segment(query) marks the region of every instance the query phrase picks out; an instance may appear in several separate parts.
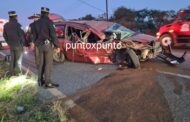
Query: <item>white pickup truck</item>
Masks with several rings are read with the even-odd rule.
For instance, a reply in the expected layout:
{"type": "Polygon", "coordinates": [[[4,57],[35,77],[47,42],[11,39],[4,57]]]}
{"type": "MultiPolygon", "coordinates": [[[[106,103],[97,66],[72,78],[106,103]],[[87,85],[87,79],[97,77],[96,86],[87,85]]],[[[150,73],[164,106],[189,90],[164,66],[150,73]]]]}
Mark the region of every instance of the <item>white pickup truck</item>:
{"type": "Polygon", "coordinates": [[[8,20],[2,19],[0,19],[0,49],[3,49],[8,46],[3,37],[3,28],[5,23],[9,21],[8,20]]]}

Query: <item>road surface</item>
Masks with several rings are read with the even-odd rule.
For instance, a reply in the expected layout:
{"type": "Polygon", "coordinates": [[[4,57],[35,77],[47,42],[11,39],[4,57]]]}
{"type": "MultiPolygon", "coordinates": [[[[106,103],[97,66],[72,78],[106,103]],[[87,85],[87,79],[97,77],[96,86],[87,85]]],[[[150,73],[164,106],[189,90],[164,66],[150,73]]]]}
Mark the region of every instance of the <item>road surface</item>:
{"type": "MultiPolygon", "coordinates": [[[[159,92],[160,99],[165,99],[166,106],[162,105],[162,107],[167,108],[167,104],[169,108],[165,110],[167,114],[168,118],[162,121],[186,122],[190,122],[190,50],[186,57],[186,62],[180,65],[176,66],[171,66],[157,60],[154,60],[142,63],[141,68],[137,70],[133,69],[127,69],[119,72],[115,70],[117,66],[111,65],[97,65],[81,63],[66,62],[63,64],[54,64],[52,79],[56,82],[60,84],[59,88],[55,90],[61,97],[61,95],[65,97],[70,96],[76,96],[67,103],[71,108],[75,108],[75,106],[79,106],[83,108],[83,111],[90,113],[90,119],[101,120],[107,120],[111,120],[114,118],[109,118],[109,116],[105,116],[99,111],[103,111],[108,110],[104,108],[106,105],[101,104],[102,107],[93,110],[87,107],[83,106],[84,103],[90,107],[96,106],[97,105],[90,106],[90,98],[101,98],[101,94],[105,95],[107,91],[111,92],[98,101],[98,104],[102,102],[106,99],[109,94],[113,95],[111,98],[117,97],[118,101],[128,95],[127,93],[122,97],[118,97],[123,95],[119,93],[114,95],[112,93],[111,91],[118,87],[122,90],[128,90],[123,86],[117,86],[117,79],[126,76],[121,81],[127,83],[129,82],[134,83],[138,81],[145,83],[138,86],[149,84],[149,87],[154,87],[164,92],[159,92]],[[108,83],[116,82],[115,86],[113,84],[108,87],[105,83],[108,83]],[[101,88],[101,86],[103,90],[98,92],[97,89],[101,88]],[[111,74],[117,75],[115,79],[114,78],[111,74]],[[94,88],[96,92],[92,92],[94,88]],[[155,82],[149,82],[153,80],[155,82]],[[97,114],[92,114],[95,112],[97,114]],[[88,96],[88,99],[85,98],[88,96]],[[98,114],[98,117],[95,115],[98,114]],[[99,85],[99,81],[101,81],[99,85]],[[102,85],[100,85],[102,81],[102,85]],[[129,78],[132,77],[132,79],[129,78]]],[[[23,65],[31,70],[32,72],[37,73],[36,67],[34,63],[34,57],[32,52],[28,53],[30,54],[24,56],[23,65]]],[[[176,49],[178,50],[174,50],[174,55],[180,56],[183,54],[184,50],[176,49]]],[[[122,115],[121,110],[117,111],[111,109],[107,112],[115,112],[122,115]]],[[[48,94],[45,94],[44,98],[52,99],[52,96],[48,94]]],[[[154,96],[154,92],[149,91],[147,94],[154,96]]],[[[136,86],[134,88],[129,84],[131,91],[135,90],[136,86]]],[[[118,102],[116,101],[109,100],[111,105],[108,107],[112,107],[112,102],[118,102]]],[[[129,120],[134,120],[132,112],[129,120]]],[[[8,54],[8,51],[1,51],[1,53],[8,54]]],[[[75,113],[77,111],[73,111],[73,116],[77,117],[75,113]]],[[[136,96],[143,91],[139,91],[136,96]]],[[[45,91],[44,88],[40,90],[45,91]]],[[[122,118],[121,115],[117,117],[122,118]]],[[[156,97],[151,99],[157,99],[156,97]]],[[[125,105],[128,103],[122,103],[125,105]]],[[[118,79],[118,84],[120,83],[118,79]]]]}

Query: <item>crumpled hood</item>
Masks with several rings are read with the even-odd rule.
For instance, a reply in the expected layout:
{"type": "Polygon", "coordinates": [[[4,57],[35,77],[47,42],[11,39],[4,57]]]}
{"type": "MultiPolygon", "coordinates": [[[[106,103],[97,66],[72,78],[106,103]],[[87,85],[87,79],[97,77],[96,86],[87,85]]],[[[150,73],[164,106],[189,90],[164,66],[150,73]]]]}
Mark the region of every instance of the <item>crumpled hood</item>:
{"type": "Polygon", "coordinates": [[[156,41],[156,37],[150,35],[144,34],[136,34],[132,36],[126,39],[126,40],[130,40],[139,42],[144,43],[149,43],[153,41],[156,41]]]}

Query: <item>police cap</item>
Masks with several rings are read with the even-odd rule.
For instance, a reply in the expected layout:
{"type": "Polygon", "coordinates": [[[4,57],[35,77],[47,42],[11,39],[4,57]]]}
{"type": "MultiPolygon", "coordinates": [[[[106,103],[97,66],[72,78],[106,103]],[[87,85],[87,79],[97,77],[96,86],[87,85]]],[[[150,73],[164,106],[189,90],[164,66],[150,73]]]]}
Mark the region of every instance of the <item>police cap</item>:
{"type": "Polygon", "coordinates": [[[45,7],[41,7],[41,12],[45,12],[49,13],[49,11],[50,9],[45,7]]]}
{"type": "Polygon", "coordinates": [[[14,11],[9,11],[8,13],[10,17],[17,16],[16,12],[14,11]]]}
{"type": "Polygon", "coordinates": [[[27,18],[30,19],[40,18],[40,14],[35,14],[37,13],[34,14],[31,16],[27,18]]]}

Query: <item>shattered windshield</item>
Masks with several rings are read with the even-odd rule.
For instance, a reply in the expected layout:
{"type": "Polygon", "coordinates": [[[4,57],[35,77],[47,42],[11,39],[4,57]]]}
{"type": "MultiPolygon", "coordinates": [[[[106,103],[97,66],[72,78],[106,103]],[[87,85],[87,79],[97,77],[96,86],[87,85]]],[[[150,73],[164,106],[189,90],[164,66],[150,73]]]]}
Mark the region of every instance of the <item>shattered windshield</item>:
{"type": "Polygon", "coordinates": [[[105,32],[114,33],[116,34],[118,39],[123,39],[131,36],[135,34],[135,32],[119,24],[116,23],[114,24],[105,31],[105,32]]]}

